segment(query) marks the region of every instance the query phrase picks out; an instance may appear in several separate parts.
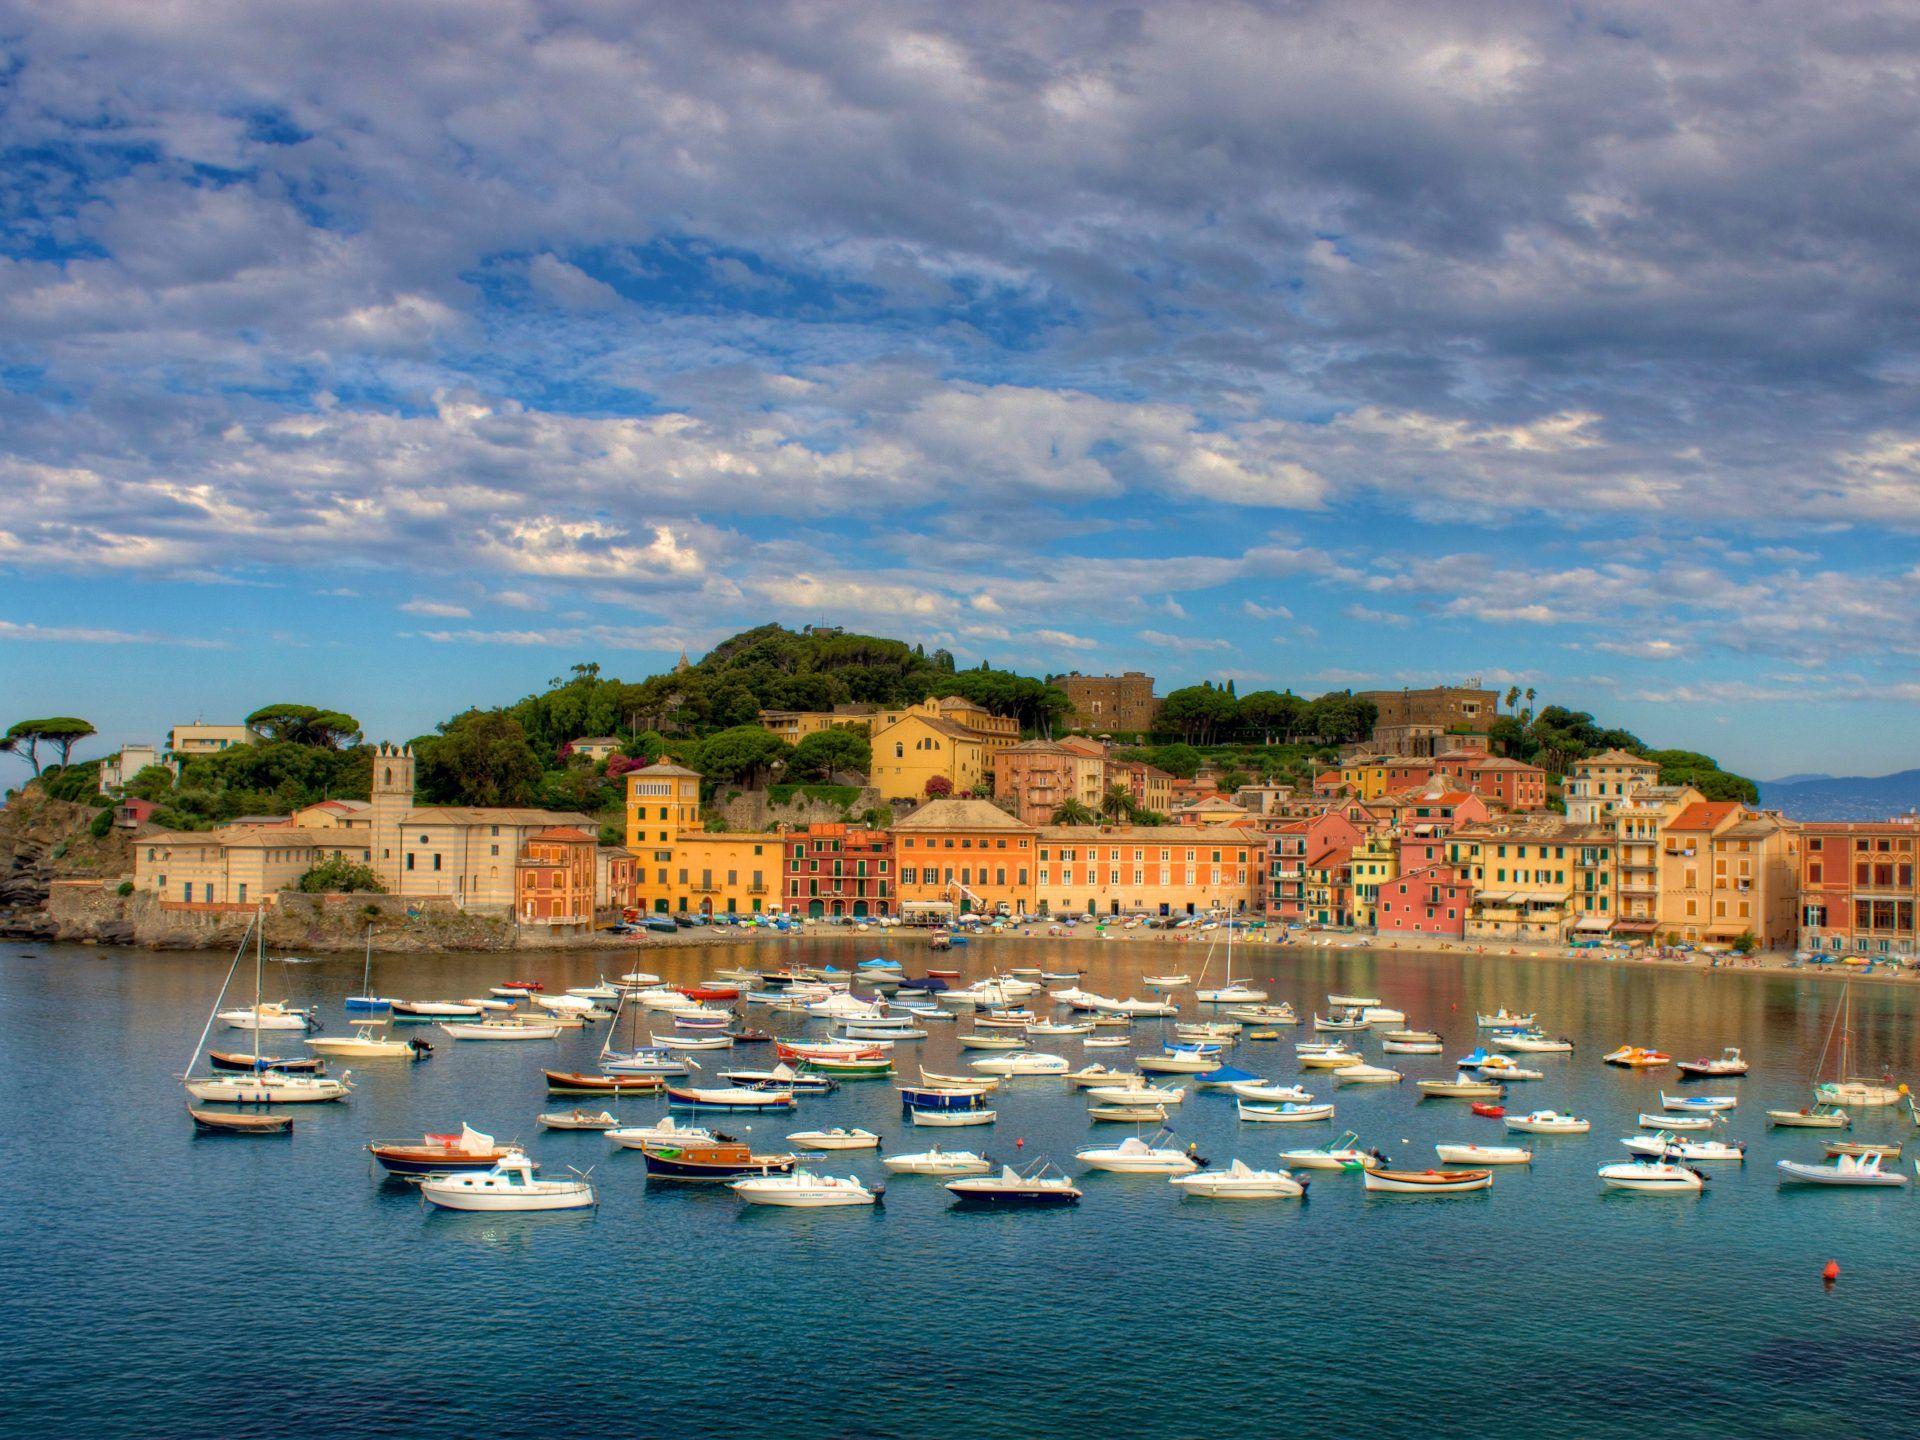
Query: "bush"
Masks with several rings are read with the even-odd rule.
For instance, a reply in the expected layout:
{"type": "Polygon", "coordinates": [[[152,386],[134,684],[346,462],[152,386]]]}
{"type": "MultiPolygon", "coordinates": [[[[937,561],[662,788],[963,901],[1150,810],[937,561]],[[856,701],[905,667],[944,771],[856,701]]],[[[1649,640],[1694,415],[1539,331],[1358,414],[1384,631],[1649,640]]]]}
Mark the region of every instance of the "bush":
{"type": "Polygon", "coordinates": [[[135,887],[132,881],[127,881],[122,881],[116,890],[116,894],[123,898],[134,894],[135,887]]]}
{"type": "Polygon", "coordinates": [[[113,820],[113,813],[111,809],[101,809],[94,816],[88,826],[89,835],[97,839],[105,839],[111,831],[113,820]]]}
{"type": "Polygon", "coordinates": [[[384,893],[384,886],[372,867],[353,863],[341,857],[332,857],[311,868],[300,877],[297,888],[304,893],[346,893],[363,892],[384,893]]]}

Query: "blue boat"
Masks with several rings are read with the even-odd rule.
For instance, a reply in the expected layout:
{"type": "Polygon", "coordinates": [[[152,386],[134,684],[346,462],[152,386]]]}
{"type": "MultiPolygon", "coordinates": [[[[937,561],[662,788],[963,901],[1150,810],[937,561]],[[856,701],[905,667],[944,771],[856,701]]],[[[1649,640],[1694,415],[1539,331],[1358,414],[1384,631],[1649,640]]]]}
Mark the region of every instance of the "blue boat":
{"type": "Polygon", "coordinates": [[[947,981],[941,977],[927,976],[919,978],[904,978],[900,983],[900,990],[920,991],[927,993],[938,993],[947,991],[950,987],[947,981]]]}
{"type": "Polygon", "coordinates": [[[1213,1070],[1197,1074],[1192,1077],[1192,1081],[1198,1088],[1226,1088],[1236,1084],[1257,1080],[1262,1077],[1230,1065],[1223,1065],[1213,1070]]]}
{"type": "Polygon", "coordinates": [[[980,1091],[936,1086],[903,1086],[896,1087],[900,1095],[903,1111],[930,1110],[958,1111],[984,1108],[985,1095],[980,1091]]]}
{"type": "Polygon", "coordinates": [[[1473,1070],[1485,1065],[1492,1057],[1489,1051],[1483,1046],[1477,1046],[1472,1052],[1456,1061],[1456,1067],[1461,1070],[1473,1070]]]}

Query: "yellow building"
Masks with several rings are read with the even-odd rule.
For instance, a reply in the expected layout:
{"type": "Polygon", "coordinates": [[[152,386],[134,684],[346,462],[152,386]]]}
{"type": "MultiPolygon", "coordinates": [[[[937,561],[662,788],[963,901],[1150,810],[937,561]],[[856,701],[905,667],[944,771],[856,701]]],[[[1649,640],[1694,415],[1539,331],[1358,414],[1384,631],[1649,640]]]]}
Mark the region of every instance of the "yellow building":
{"type": "Polygon", "coordinates": [[[255,743],[259,737],[245,725],[212,725],[196,723],[176,726],[169,731],[167,749],[177,761],[216,753],[234,746],[255,743]]]}
{"type": "Polygon", "coordinates": [[[1369,832],[1350,854],[1350,881],[1353,895],[1352,906],[1354,926],[1376,929],[1378,921],[1378,898],[1382,886],[1398,879],[1400,837],[1385,830],[1369,832]]]}
{"type": "Polygon", "coordinates": [[[758,722],[761,727],[790,744],[796,744],[808,735],[839,727],[866,733],[874,721],[877,707],[867,704],[851,703],[837,706],[831,711],[777,710],[768,709],[758,712],[758,722]]]}
{"type": "Polygon", "coordinates": [[[1610,749],[1579,761],[1569,770],[1565,784],[1565,800],[1568,818],[1580,823],[1599,823],[1607,821],[1632,797],[1656,785],[1659,778],[1659,765],[1642,757],[1616,749],[1610,749]]]}
{"type": "Polygon", "coordinates": [[[1560,816],[1534,813],[1459,828],[1446,838],[1449,862],[1461,870],[1473,888],[1472,906],[1464,927],[1467,939],[1556,943],[1565,940],[1573,923],[1576,875],[1581,845],[1599,834],[1595,827],[1575,826],[1560,816]]]}
{"type": "Polygon", "coordinates": [[[283,825],[276,827],[230,827],[204,832],[165,832],[138,838],[134,854],[134,886],[174,905],[213,906],[269,904],[276,893],[297,883],[306,872],[327,859],[340,858],[357,865],[370,864],[370,836],[363,833],[350,836],[283,825]]]}
{"type": "Polygon", "coordinates": [[[873,717],[873,734],[878,735],[879,731],[912,715],[938,717],[959,725],[978,735],[994,751],[1012,746],[1020,740],[1019,723],[1011,717],[997,715],[979,704],[958,696],[933,697],[906,707],[878,710],[873,717]]]}
{"type": "Polygon", "coordinates": [[[1341,782],[1352,795],[1364,802],[1379,798],[1389,792],[1390,763],[1397,757],[1370,754],[1356,756],[1340,764],[1338,771],[1341,782]]]}
{"type": "Polygon", "coordinates": [[[1647,787],[1619,799],[1609,820],[1614,832],[1615,914],[1612,936],[1625,941],[1647,941],[1653,939],[1661,924],[1661,837],[1668,822],[1689,806],[1704,800],[1702,792],[1688,785],[1647,787]]]}
{"type": "Polygon", "coordinates": [[[1247,808],[1218,794],[1212,794],[1175,807],[1169,816],[1178,824],[1207,826],[1250,825],[1255,817],[1247,808]]]}
{"type": "Polygon", "coordinates": [[[709,833],[701,828],[698,772],[664,761],[627,773],[626,848],[634,856],[633,906],[647,913],[757,914],[779,909],[781,842],[777,834],[742,832],[709,833]]]}
{"type": "Polygon", "coordinates": [[[988,735],[940,714],[916,708],[878,726],[873,735],[870,782],[886,800],[918,800],[926,797],[926,783],[937,776],[946,779],[955,795],[965,795],[977,788],[991,789],[995,754],[1017,743],[1017,733],[1004,744],[991,743],[988,735]]]}
{"type": "Polygon", "coordinates": [[[1751,810],[1736,802],[1699,802],[1687,806],[1669,821],[1661,834],[1659,935],[1691,943],[1728,944],[1747,934],[1766,948],[1793,944],[1798,930],[1799,830],[1775,815],[1751,810]]]}
{"type": "Polygon", "coordinates": [[[988,801],[968,798],[945,798],[930,801],[892,827],[902,916],[909,917],[973,911],[1014,914],[1031,913],[1035,896],[1035,861],[1038,831],[988,801]]]}
{"type": "Polygon", "coordinates": [[[1187,915],[1214,911],[1238,914],[1257,908],[1257,858],[1266,841],[1249,828],[1233,827],[1163,826],[1135,827],[1045,827],[1039,835],[1035,905],[1046,914],[1102,914],[1187,915]]]}
{"type": "Polygon", "coordinates": [[[1586,826],[1588,834],[1579,843],[1576,856],[1573,903],[1574,913],[1572,928],[1574,938],[1600,939],[1610,933],[1618,915],[1617,875],[1617,836],[1610,820],[1586,826]]]}
{"type": "Polygon", "coordinates": [[[372,807],[370,802],[355,800],[327,800],[297,809],[290,818],[294,826],[305,829],[370,831],[372,827],[372,807]]]}

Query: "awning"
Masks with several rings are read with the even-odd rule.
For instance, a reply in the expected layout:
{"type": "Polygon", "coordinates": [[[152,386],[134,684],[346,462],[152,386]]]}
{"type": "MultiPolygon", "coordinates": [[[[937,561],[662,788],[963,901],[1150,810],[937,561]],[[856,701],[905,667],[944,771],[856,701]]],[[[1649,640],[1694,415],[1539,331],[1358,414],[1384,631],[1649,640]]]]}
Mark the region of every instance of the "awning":
{"type": "Polygon", "coordinates": [[[1615,922],[1609,917],[1593,915],[1581,916],[1576,922],[1574,928],[1579,931],[1602,932],[1610,930],[1615,922]]]}
{"type": "Polygon", "coordinates": [[[1658,921],[1652,920],[1642,920],[1616,919],[1613,923],[1613,927],[1616,931],[1627,932],[1650,933],[1658,928],[1658,921]]]}

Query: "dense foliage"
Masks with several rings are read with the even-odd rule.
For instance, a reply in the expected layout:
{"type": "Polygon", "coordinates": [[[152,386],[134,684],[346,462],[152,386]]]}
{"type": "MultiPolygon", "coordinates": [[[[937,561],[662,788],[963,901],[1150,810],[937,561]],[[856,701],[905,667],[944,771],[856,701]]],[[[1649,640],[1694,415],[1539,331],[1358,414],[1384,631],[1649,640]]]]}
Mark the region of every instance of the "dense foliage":
{"type": "Polygon", "coordinates": [[[1159,732],[1194,745],[1210,745],[1238,740],[1265,745],[1313,742],[1330,746],[1361,740],[1370,734],[1378,711],[1372,702],[1355,697],[1350,691],[1329,692],[1309,701],[1288,691],[1261,690],[1239,698],[1231,681],[1222,688],[1208,682],[1172,691],[1165,698],[1159,720],[1159,732]]]}
{"type": "Polygon", "coordinates": [[[341,893],[384,892],[385,888],[375,871],[369,866],[352,862],[340,857],[332,857],[310,868],[298,879],[297,888],[304,893],[341,893]]]}

